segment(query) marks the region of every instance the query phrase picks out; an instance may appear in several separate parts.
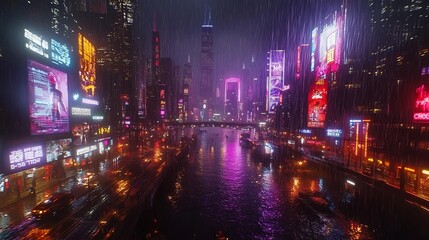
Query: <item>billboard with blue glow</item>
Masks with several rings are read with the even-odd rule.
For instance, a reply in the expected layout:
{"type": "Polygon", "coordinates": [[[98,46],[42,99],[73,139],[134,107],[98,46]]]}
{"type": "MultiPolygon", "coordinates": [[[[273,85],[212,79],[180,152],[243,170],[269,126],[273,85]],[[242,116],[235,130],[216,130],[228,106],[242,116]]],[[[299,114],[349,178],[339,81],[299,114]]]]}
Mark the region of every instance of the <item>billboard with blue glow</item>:
{"type": "Polygon", "coordinates": [[[47,37],[33,32],[27,29],[24,29],[25,47],[31,52],[41,56],[47,59],[50,59],[52,63],[56,65],[68,67],[70,66],[71,60],[70,49],[68,45],[60,42],[54,39],[51,39],[47,37]]]}
{"type": "Polygon", "coordinates": [[[284,78],[285,56],[285,50],[271,50],[269,53],[269,75],[267,81],[267,111],[270,113],[274,113],[275,107],[279,104],[281,92],[282,92],[284,83],[284,78]]]}
{"type": "Polygon", "coordinates": [[[315,65],[315,56],[317,44],[317,34],[318,28],[316,27],[317,28],[313,29],[311,36],[311,57],[310,70],[313,71],[314,71],[315,65]]]}

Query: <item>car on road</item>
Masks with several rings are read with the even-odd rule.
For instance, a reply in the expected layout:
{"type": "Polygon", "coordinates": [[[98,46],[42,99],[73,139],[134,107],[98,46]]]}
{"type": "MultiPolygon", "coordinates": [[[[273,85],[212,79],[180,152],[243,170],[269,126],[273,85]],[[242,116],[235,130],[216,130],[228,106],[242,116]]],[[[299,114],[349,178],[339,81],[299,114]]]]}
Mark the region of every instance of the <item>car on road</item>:
{"type": "Polygon", "coordinates": [[[69,207],[72,203],[74,199],[73,195],[71,193],[67,192],[56,192],[51,195],[46,199],[39,203],[37,206],[33,208],[32,213],[32,214],[35,218],[40,219],[48,217],[53,217],[55,216],[62,211],[63,211],[69,207]]]}

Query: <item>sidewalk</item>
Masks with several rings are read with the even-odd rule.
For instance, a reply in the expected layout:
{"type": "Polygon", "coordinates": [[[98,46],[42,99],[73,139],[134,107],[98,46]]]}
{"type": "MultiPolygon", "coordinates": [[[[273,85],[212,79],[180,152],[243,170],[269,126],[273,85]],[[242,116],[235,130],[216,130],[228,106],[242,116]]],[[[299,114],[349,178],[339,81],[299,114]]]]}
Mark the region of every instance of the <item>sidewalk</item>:
{"type": "MultiPolygon", "coordinates": [[[[0,206],[0,210],[21,200],[30,196],[32,196],[30,193],[29,189],[23,189],[19,195],[18,197],[18,193],[14,192],[4,193],[6,194],[1,197],[0,206]]],[[[75,170],[71,170],[66,172],[66,176],[65,177],[53,179],[49,181],[46,181],[38,182],[36,188],[35,187],[36,192],[35,194],[42,192],[51,187],[60,183],[65,182],[69,179],[75,177],[77,173],[76,172],[75,170]]]]}
{"type": "MultiPolygon", "coordinates": [[[[356,173],[366,177],[371,178],[375,180],[384,182],[386,184],[399,190],[400,188],[400,182],[396,179],[383,176],[377,173],[372,174],[372,176],[363,173],[363,166],[359,166],[356,164],[356,160],[351,160],[349,165],[347,165],[347,160],[341,156],[337,155],[336,153],[325,150],[323,157],[311,155],[310,151],[306,148],[302,148],[303,150],[303,154],[309,157],[314,160],[321,161],[334,164],[339,166],[350,170],[356,172],[356,173]]],[[[416,191],[414,187],[408,184],[405,184],[405,192],[415,197],[423,200],[429,202],[429,191],[422,188],[416,191]]]]}

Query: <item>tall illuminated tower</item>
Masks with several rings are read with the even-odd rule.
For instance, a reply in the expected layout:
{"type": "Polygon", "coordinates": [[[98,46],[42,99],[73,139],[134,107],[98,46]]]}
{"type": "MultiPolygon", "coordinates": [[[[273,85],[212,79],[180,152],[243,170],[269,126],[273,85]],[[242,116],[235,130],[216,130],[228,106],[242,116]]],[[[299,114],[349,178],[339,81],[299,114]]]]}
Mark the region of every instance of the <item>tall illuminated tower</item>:
{"type": "Polygon", "coordinates": [[[183,107],[184,121],[188,121],[191,109],[190,106],[191,106],[190,93],[190,89],[192,85],[192,66],[190,61],[190,57],[188,54],[188,62],[184,65],[183,76],[184,79],[183,84],[183,107]]]}
{"type": "Polygon", "coordinates": [[[204,121],[209,120],[209,113],[213,112],[214,92],[214,83],[213,48],[213,27],[211,19],[211,14],[209,10],[208,18],[204,20],[202,27],[201,48],[201,56],[200,60],[201,74],[200,85],[199,100],[196,107],[201,109],[200,120],[204,121]]]}
{"type": "Polygon", "coordinates": [[[154,25],[152,33],[152,54],[151,69],[152,77],[150,85],[148,87],[149,92],[148,98],[149,96],[148,103],[148,117],[151,121],[156,122],[161,120],[161,116],[160,113],[161,109],[160,102],[161,101],[160,96],[161,89],[160,88],[162,84],[160,77],[161,66],[160,55],[160,37],[156,27],[156,18],[154,18],[154,25]]]}

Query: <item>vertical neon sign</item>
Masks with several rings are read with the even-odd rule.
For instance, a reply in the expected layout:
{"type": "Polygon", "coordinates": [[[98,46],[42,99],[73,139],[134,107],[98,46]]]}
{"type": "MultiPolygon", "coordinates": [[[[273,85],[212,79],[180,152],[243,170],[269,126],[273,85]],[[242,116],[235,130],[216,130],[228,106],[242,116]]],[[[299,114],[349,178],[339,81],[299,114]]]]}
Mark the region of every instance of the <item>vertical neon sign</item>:
{"type": "Polygon", "coordinates": [[[310,70],[313,71],[314,71],[315,65],[315,55],[316,47],[317,41],[316,43],[317,32],[318,28],[314,28],[311,35],[312,38],[311,43],[311,59],[310,70]]]}
{"type": "Polygon", "coordinates": [[[275,108],[279,102],[281,93],[283,89],[284,79],[285,54],[284,50],[271,50],[269,53],[269,75],[267,87],[268,87],[268,96],[267,100],[268,104],[268,109],[267,109],[269,113],[274,113],[275,108]]]}
{"type": "Polygon", "coordinates": [[[300,58],[301,46],[298,46],[297,51],[297,55],[296,70],[296,78],[299,79],[300,77],[300,68],[301,62],[300,58]]]}
{"type": "Polygon", "coordinates": [[[96,82],[96,68],[95,49],[94,45],[86,38],[80,33],[78,33],[78,50],[80,62],[80,67],[79,74],[81,87],[85,95],[91,97],[95,96],[96,82]]]}

